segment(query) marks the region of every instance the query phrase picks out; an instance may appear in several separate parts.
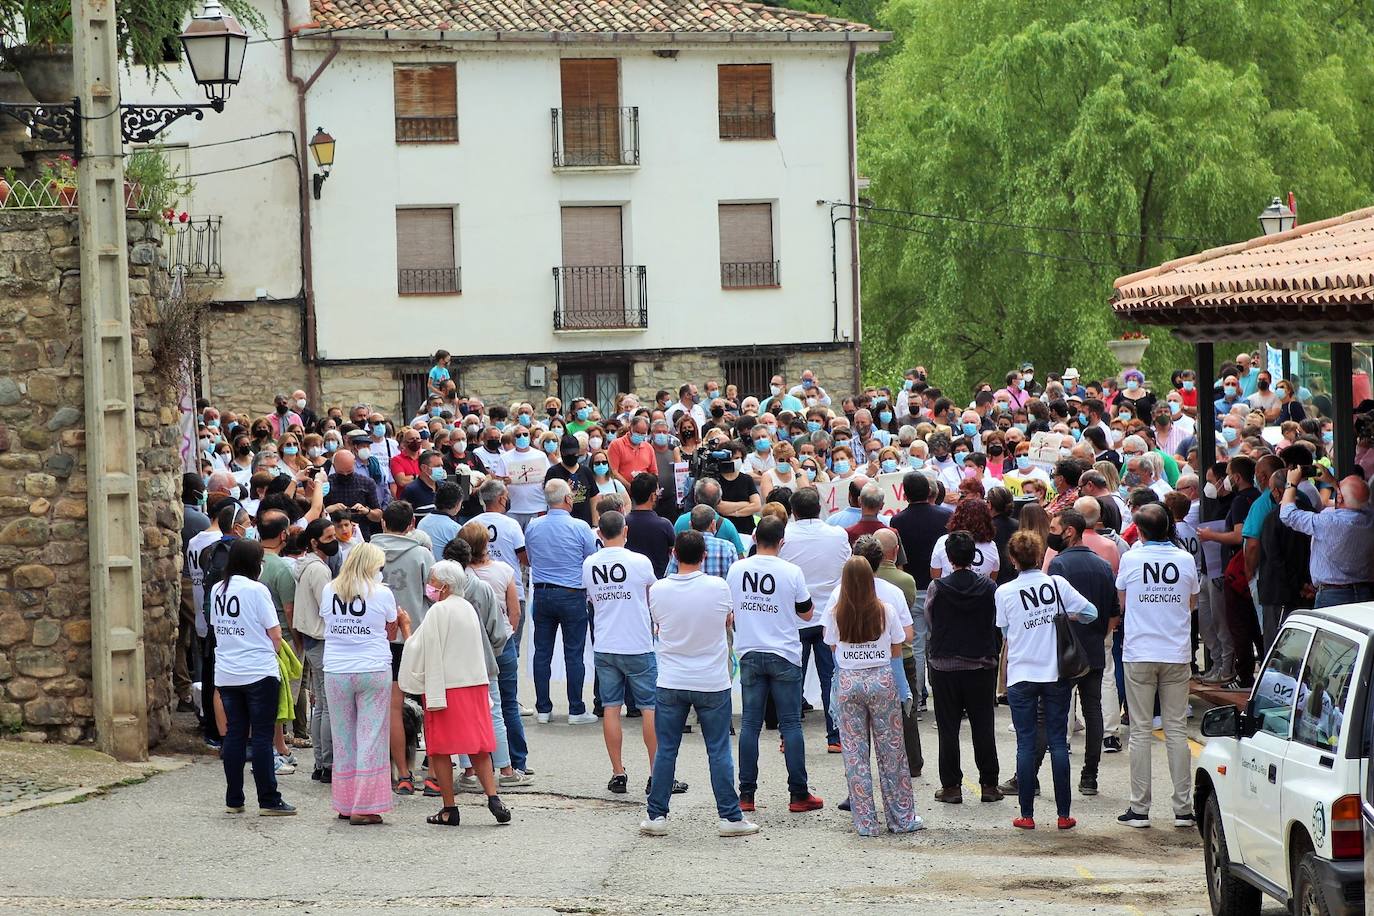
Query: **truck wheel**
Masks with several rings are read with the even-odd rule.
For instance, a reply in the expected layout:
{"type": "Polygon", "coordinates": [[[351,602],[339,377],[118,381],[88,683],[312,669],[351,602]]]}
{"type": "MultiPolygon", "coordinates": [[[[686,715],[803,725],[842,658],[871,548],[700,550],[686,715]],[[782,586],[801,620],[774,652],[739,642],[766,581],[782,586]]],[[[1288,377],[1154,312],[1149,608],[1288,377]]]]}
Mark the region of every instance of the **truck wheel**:
{"type": "Polygon", "coordinates": [[[1204,857],[1210,906],[1214,916],[1256,916],[1260,913],[1262,896],[1260,891],[1231,874],[1229,870],[1229,856],[1216,794],[1212,794],[1208,799],[1204,811],[1203,827],[1204,845],[1204,857]]]}
{"type": "Polygon", "coordinates": [[[1306,852],[1299,861],[1294,878],[1293,911],[1296,916],[1328,916],[1330,910],[1325,899],[1323,889],[1318,879],[1315,863],[1315,852],[1306,852]]]}

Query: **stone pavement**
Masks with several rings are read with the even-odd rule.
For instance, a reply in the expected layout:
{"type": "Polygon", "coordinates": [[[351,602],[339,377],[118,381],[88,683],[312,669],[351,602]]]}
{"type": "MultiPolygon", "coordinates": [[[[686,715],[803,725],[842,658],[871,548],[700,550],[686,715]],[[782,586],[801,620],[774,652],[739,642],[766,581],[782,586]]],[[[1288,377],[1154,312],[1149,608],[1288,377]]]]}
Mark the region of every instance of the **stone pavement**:
{"type": "MultiPolygon", "coordinates": [[[[685,737],[679,773],[692,790],[673,799],[672,835],[663,839],[638,836],[642,797],[605,792],[609,772],[598,726],[538,725],[527,718],[537,785],[504,795],[516,818],[510,827],[496,827],[477,795],[460,795],[464,823],[457,829],[430,827],[422,820],[439,806],[419,796],[402,799],[382,827],[351,827],[334,819],[327,788],[309,780],[309,750],[299,751],[302,772],[282,779],[283,792],[301,814],[285,820],[223,814],[223,773],[214,757],[201,756],[190,766],[85,802],[31,811],[0,822],[0,913],[128,912],[303,913],[353,914],[426,912],[443,908],[524,914],[795,913],[894,914],[901,912],[1078,914],[1201,913],[1208,907],[1197,832],[1175,829],[1159,810],[1154,830],[1130,830],[1114,823],[1125,804],[1127,754],[1104,756],[1099,797],[1073,799],[1080,827],[1070,834],[1055,831],[1051,801],[1039,799],[1041,828],[1030,834],[1010,827],[1015,803],[940,805],[934,802],[936,738],[930,714],[922,726],[928,773],[916,782],[917,802],[929,828],[915,835],[861,840],[835,805],[845,795],[840,757],[826,754],[817,717],[806,722],[810,779],[827,804],[823,811],[799,815],[786,812],[785,770],[774,732],[764,732],[761,751],[760,834],[744,839],[719,839],[700,736],[685,737]]],[[[632,789],[642,789],[646,767],[636,719],[626,721],[626,757],[632,789]]],[[[1015,743],[1002,707],[997,734],[1004,775],[1011,771],[1015,743]]],[[[1162,742],[1154,755],[1155,787],[1168,784],[1162,742]]],[[[1074,743],[1075,779],[1081,755],[1081,736],[1074,743]]],[[[965,737],[964,762],[971,772],[972,752],[965,737]]]]}

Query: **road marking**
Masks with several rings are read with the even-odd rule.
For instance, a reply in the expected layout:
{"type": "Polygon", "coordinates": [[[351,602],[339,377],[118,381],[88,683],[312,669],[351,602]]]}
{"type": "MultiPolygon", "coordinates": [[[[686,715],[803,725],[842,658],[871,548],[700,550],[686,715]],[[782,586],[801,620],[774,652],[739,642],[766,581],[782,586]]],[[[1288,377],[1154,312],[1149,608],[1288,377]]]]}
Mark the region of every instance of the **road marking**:
{"type": "MultiPolygon", "coordinates": [[[[1203,745],[1189,737],[1188,742],[1191,757],[1195,759],[1200,755],[1203,749],[1203,745]]],[[[1165,735],[1162,729],[1157,729],[1153,731],[1153,735],[1157,740],[1164,741],[1165,735]]]]}
{"type": "Polygon", "coordinates": [[[1087,868],[1080,864],[1074,866],[1080,877],[1084,878],[1086,880],[1094,880],[1094,875],[1087,868]]]}

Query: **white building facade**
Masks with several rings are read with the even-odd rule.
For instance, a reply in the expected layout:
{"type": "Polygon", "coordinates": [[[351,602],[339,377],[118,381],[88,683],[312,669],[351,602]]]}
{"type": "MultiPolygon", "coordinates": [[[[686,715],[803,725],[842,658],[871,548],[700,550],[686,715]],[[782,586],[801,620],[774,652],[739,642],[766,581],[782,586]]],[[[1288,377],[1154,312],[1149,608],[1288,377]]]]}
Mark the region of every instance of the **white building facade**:
{"type": "MultiPolygon", "coordinates": [[[[617,390],[650,396],[685,381],[736,383],[744,394],[766,394],[769,375],[814,368],[827,386],[846,391],[854,381],[858,266],[845,205],[854,194],[853,59],[888,37],[862,25],[780,10],[702,1],[633,7],[607,24],[576,5],[534,0],[514,19],[506,6],[466,5],[459,22],[406,15],[400,5],[377,21],[387,3],[314,0],[314,8],[265,8],[267,39],[295,35],[289,58],[286,39],[251,44],[242,83],[222,115],[180,124],[169,134],[195,178],[194,208],[221,216],[222,279],[218,281],[201,370],[206,395],[257,410],[281,387],[316,388],[326,405],[360,400],[390,409],[413,406],[434,349],[452,352],[460,389],[493,402],[590,395],[607,406],[617,390]],[[315,200],[294,157],[319,127],[336,139],[335,163],[315,200]]],[[[146,92],[191,94],[180,78],[146,92]]]]}

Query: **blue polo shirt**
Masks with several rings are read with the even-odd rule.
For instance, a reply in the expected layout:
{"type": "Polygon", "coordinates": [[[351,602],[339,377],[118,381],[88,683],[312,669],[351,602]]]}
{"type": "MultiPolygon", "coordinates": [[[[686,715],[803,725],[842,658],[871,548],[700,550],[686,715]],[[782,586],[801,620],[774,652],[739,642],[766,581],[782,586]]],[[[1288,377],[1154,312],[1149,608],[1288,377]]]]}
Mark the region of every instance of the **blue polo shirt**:
{"type": "Polygon", "coordinates": [[[561,509],[551,509],[546,514],[530,521],[525,532],[526,550],[531,569],[531,578],[534,585],[549,584],[580,590],[583,586],[582,573],[583,561],[597,550],[591,527],[561,509]]]}

